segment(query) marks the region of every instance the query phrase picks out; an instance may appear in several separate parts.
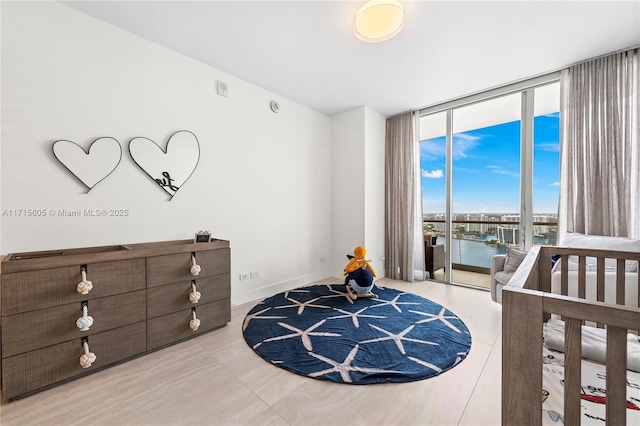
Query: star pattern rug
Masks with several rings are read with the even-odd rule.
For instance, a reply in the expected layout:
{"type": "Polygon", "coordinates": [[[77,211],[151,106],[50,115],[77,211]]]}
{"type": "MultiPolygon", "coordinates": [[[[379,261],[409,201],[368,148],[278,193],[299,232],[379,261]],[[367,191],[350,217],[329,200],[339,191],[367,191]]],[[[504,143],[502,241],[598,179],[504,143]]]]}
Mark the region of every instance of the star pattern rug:
{"type": "Polygon", "coordinates": [[[352,300],[348,295],[344,284],[323,284],[304,287],[280,293],[264,300],[249,311],[243,322],[243,333],[246,343],[261,357],[279,367],[299,375],[351,384],[363,384],[416,381],[435,376],[453,368],[465,359],[471,349],[471,335],[463,321],[445,307],[414,294],[377,286],[373,289],[379,298],[352,300]]]}

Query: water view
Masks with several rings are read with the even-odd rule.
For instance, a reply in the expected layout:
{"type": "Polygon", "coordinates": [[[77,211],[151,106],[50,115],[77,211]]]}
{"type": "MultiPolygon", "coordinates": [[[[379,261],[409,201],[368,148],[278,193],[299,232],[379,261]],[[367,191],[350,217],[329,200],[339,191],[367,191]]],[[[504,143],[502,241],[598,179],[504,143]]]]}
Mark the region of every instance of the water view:
{"type": "MultiPolygon", "coordinates": [[[[490,268],[492,256],[499,254],[506,254],[507,250],[507,245],[503,244],[492,244],[491,241],[496,241],[496,235],[488,234],[479,234],[476,239],[453,238],[451,249],[452,263],[490,268]]],[[[548,244],[547,238],[541,237],[534,237],[534,244],[548,244]]],[[[445,244],[444,236],[438,236],[437,240],[437,244],[445,244]]]]}
{"type": "MultiPolygon", "coordinates": [[[[508,246],[519,249],[520,241],[519,229],[520,215],[509,213],[483,213],[479,214],[462,214],[452,215],[452,236],[451,255],[452,263],[457,264],[486,268],[490,267],[492,257],[497,254],[506,254],[508,246]]],[[[533,218],[533,245],[555,245],[557,237],[557,214],[535,214],[533,218]]],[[[437,244],[445,244],[445,224],[444,213],[423,215],[423,229],[425,234],[437,235],[437,244]]]]}

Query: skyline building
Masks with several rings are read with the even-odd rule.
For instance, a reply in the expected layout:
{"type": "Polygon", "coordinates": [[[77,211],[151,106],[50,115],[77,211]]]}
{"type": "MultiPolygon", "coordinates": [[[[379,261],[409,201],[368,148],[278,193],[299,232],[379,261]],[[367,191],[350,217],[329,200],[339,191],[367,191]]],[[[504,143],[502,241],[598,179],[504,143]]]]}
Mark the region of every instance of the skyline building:
{"type": "Polygon", "coordinates": [[[511,227],[513,225],[508,225],[506,226],[501,226],[496,229],[496,233],[498,240],[499,244],[508,244],[512,245],[515,244],[519,244],[519,229],[511,227]]]}

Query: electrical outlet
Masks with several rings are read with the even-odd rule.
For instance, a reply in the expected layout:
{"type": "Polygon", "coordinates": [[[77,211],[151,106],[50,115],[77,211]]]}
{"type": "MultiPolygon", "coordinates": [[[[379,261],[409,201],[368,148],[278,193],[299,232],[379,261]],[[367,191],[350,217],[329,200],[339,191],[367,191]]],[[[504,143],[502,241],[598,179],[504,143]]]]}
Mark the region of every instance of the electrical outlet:
{"type": "Polygon", "coordinates": [[[250,278],[255,278],[259,277],[259,271],[252,271],[250,274],[250,278]]]}
{"type": "Polygon", "coordinates": [[[239,276],[239,280],[241,281],[249,279],[249,273],[241,273],[239,276]]]}

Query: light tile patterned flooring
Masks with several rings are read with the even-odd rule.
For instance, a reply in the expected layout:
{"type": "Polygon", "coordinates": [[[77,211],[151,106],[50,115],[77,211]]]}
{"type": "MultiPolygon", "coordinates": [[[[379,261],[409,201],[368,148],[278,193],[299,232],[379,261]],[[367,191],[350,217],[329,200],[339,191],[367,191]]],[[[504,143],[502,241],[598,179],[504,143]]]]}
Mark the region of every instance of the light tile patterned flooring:
{"type": "MultiPolygon", "coordinates": [[[[358,386],[341,384],[298,376],[269,364],[254,353],[244,342],[241,329],[243,318],[256,303],[243,304],[232,308],[232,321],[225,327],[185,342],[17,401],[0,405],[0,422],[3,426],[35,424],[60,425],[74,424],[137,425],[500,425],[501,329],[501,306],[491,302],[489,292],[430,281],[405,282],[381,279],[378,284],[418,294],[445,306],[463,319],[472,334],[472,347],[469,355],[460,365],[436,377],[411,383],[358,386]]],[[[321,282],[340,283],[340,279],[328,279],[321,282]]]]}

